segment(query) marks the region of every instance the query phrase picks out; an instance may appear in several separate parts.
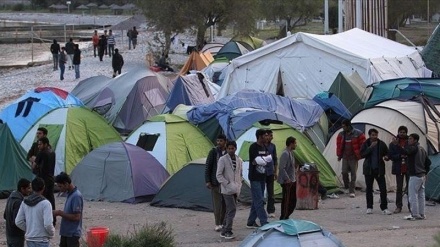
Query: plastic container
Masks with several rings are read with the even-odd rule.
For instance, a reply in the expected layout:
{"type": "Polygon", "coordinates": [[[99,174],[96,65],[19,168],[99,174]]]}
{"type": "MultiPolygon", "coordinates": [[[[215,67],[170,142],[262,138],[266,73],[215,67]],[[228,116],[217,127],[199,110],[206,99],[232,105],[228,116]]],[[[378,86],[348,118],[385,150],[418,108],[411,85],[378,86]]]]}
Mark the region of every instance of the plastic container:
{"type": "Polygon", "coordinates": [[[296,209],[310,209],[308,210],[318,209],[319,193],[318,195],[319,177],[319,171],[301,171],[301,169],[298,173],[297,182],[297,200],[296,209]]]}
{"type": "Polygon", "coordinates": [[[88,247],[103,247],[105,242],[107,239],[109,232],[109,228],[105,227],[91,227],[87,232],[87,243],[88,247]]]}

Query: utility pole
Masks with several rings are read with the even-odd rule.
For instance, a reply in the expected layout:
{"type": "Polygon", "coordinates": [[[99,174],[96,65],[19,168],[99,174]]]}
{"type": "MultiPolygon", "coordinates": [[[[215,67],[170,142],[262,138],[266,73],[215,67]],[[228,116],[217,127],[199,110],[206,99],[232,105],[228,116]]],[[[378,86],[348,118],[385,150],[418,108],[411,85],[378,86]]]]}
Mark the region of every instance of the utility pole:
{"type": "Polygon", "coordinates": [[[324,0],[324,34],[329,34],[329,4],[328,0],[324,0]]]}

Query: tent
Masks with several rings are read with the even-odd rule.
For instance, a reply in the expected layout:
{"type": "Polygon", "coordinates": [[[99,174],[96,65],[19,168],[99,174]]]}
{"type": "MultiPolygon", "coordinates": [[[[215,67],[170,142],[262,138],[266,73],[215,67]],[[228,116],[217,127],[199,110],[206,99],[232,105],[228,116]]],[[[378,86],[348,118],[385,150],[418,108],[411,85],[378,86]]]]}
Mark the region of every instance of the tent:
{"type": "Polygon", "coordinates": [[[221,58],[217,58],[205,68],[201,71],[208,76],[209,80],[218,85],[221,86],[223,82],[225,75],[226,70],[230,63],[229,59],[228,59],[224,57],[219,57],[221,58]]]}
{"type": "Polygon", "coordinates": [[[34,124],[38,119],[50,111],[60,107],[74,107],[83,106],[82,101],[73,95],[61,89],[50,87],[39,87],[30,91],[29,91],[3,110],[0,114],[0,119],[7,123],[14,136],[17,141],[21,141],[24,135],[34,124]]]}
{"type": "Polygon", "coordinates": [[[203,52],[209,51],[213,56],[217,54],[220,49],[224,46],[224,44],[218,43],[209,43],[205,45],[204,46],[201,51],[201,52],[205,53],[203,52]]]}
{"type": "Polygon", "coordinates": [[[183,165],[193,160],[206,156],[213,146],[210,140],[198,129],[187,121],[177,116],[170,114],[164,114],[153,117],[145,122],[129,135],[126,142],[139,146],[150,152],[166,169],[172,175],[182,168],[183,165]]]}
{"type": "MultiPolygon", "coordinates": [[[[275,144],[277,151],[277,155],[280,156],[285,147],[285,142],[287,137],[292,136],[296,138],[298,144],[297,148],[294,152],[296,160],[301,164],[310,163],[315,163],[319,169],[320,173],[320,181],[323,186],[330,190],[338,188],[337,176],[325,158],[312,142],[302,133],[293,128],[283,124],[271,124],[266,126],[256,123],[237,139],[237,153],[244,161],[243,176],[246,180],[248,179],[249,157],[249,146],[256,141],[255,132],[260,128],[272,130],[274,138],[272,142],[275,144]]],[[[277,187],[276,194],[281,194],[281,187],[277,187]]]]}
{"type": "Polygon", "coordinates": [[[25,150],[29,150],[35,140],[35,137],[38,127],[44,127],[48,129],[48,137],[51,146],[56,155],[55,175],[64,172],[70,174],[73,169],[81,160],[84,156],[96,148],[108,143],[121,140],[119,135],[112,126],[108,125],[102,117],[86,108],[82,107],[76,107],[74,108],[59,108],[51,111],[39,119],[25,135],[20,143],[25,150]]]}
{"type": "Polygon", "coordinates": [[[433,33],[429,39],[426,45],[421,52],[422,57],[427,67],[428,68],[433,71],[436,76],[440,78],[440,62],[438,58],[440,57],[440,23],[435,29],[433,33]]]}
{"type": "Polygon", "coordinates": [[[162,166],[151,154],[139,147],[120,141],[107,144],[95,149],[85,156],[82,160],[73,170],[71,175],[73,183],[77,186],[86,200],[119,202],[124,202],[133,203],[145,201],[150,201],[159,190],[161,186],[169,176],[168,172],[162,166]]]}
{"type": "Polygon", "coordinates": [[[25,178],[32,181],[33,175],[29,163],[27,160],[27,153],[15,139],[7,124],[0,123],[0,187],[0,191],[6,190],[11,191],[16,189],[18,181],[22,178],[25,178]]]}
{"type": "Polygon", "coordinates": [[[363,109],[363,105],[368,95],[366,95],[366,85],[365,83],[356,71],[348,74],[339,72],[329,89],[328,92],[335,94],[340,100],[349,110],[352,115],[363,109]]]}
{"type": "Polygon", "coordinates": [[[426,69],[419,53],[415,49],[356,28],[345,32],[333,35],[318,35],[299,32],[295,34],[279,40],[235,59],[231,62],[219,96],[220,98],[243,89],[251,89],[288,96],[292,98],[303,97],[311,98],[319,92],[328,90],[339,72],[346,73],[357,71],[364,82],[368,85],[381,80],[403,77],[430,77],[431,73],[426,69]],[[282,85],[283,91],[278,91],[282,85]]]}
{"type": "Polygon", "coordinates": [[[323,229],[318,225],[310,221],[293,219],[286,220],[283,220],[271,222],[261,227],[246,237],[239,246],[242,247],[270,246],[301,247],[323,246],[330,247],[343,247],[344,245],[331,233],[323,229]]]}
{"type": "Polygon", "coordinates": [[[339,117],[347,119],[351,119],[352,115],[349,111],[339,99],[337,96],[332,93],[326,92],[321,92],[314,96],[313,99],[316,102],[322,107],[325,112],[331,111],[339,117]]]}
{"type": "Polygon", "coordinates": [[[263,47],[267,43],[263,40],[249,35],[236,35],[230,40],[233,41],[239,42],[241,43],[249,46],[254,50],[263,47]]]}
{"type": "Polygon", "coordinates": [[[440,201],[440,154],[435,154],[437,155],[432,155],[429,157],[432,163],[431,166],[430,170],[428,174],[428,179],[426,180],[425,189],[426,198],[430,200],[440,201]]]}
{"type": "Polygon", "coordinates": [[[210,52],[208,51],[202,53],[202,52],[193,51],[190,55],[181,69],[179,73],[181,75],[186,75],[189,71],[194,70],[199,71],[201,70],[210,64],[214,59],[210,52]]]}
{"type": "Polygon", "coordinates": [[[253,50],[252,47],[244,43],[232,41],[230,41],[224,45],[217,53],[214,57],[215,58],[225,57],[226,58],[230,60],[232,60],[236,58],[253,50]]]}
{"type": "Polygon", "coordinates": [[[100,114],[105,118],[121,133],[128,134],[148,118],[159,114],[163,111],[165,103],[172,86],[172,84],[168,78],[142,67],[135,68],[109,81],[107,86],[97,95],[90,105],[92,109],[100,114]]]}
{"type": "MultiPolygon", "coordinates": [[[[190,162],[168,179],[154,198],[151,203],[152,206],[161,207],[182,208],[200,211],[206,211],[211,212],[213,211],[212,202],[211,191],[204,186],[205,182],[205,168],[206,158],[202,158],[190,162]]],[[[238,200],[241,202],[250,203],[251,199],[251,193],[249,185],[243,181],[240,195],[238,200]]]]}
{"type": "Polygon", "coordinates": [[[192,74],[188,75],[182,75],[178,76],[174,83],[174,87],[171,91],[165,104],[164,113],[172,112],[176,106],[180,104],[191,105],[199,105],[213,103],[215,100],[215,96],[218,92],[220,88],[219,86],[211,82],[204,76],[203,82],[199,81],[198,74],[192,74]]]}
{"type": "Polygon", "coordinates": [[[93,100],[108,84],[111,80],[112,78],[107,77],[102,75],[97,75],[99,76],[93,76],[83,80],[78,83],[70,93],[74,95],[82,101],[87,107],[91,108],[91,104],[93,100]]]}

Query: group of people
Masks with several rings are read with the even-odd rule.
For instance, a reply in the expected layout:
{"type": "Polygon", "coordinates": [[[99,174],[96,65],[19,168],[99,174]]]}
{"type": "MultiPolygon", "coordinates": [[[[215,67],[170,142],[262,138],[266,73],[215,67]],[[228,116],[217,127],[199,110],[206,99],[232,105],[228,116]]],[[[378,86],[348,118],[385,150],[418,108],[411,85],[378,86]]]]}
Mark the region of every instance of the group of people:
{"type": "MultiPolygon", "coordinates": [[[[246,226],[248,228],[255,228],[268,223],[268,217],[275,218],[274,181],[281,183],[283,196],[281,208],[280,220],[289,218],[296,206],[296,177],[295,172],[298,167],[295,162],[293,151],[296,147],[296,140],[293,136],[286,139],[286,147],[281,154],[279,163],[278,165],[276,146],[272,143],[273,137],[273,132],[269,129],[259,129],[255,132],[257,141],[250,145],[249,150],[249,173],[248,177],[250,182],[252,199],[252,203],[246,226]],[[264,210],[264,191],[267,190],[267,208],[264,210]],[[258,217],[260,224],[259,226],[256,221],[258,217]]],[[[237,145],[235,141],[228,141],[225,135],[221,134],[217,136],[216,145],[209,153],[206,161],[205,172],[205,177],[206,187],[211,190],[215,222],[214,231],[221,231],[220,236],[226,239],[231,239],[235,237],[232,231],[233,222],[236,212],[236,203],[241,191],[243,163],[242,159],[236,155],[237,145]]]]}
{"type": "Polygon", "coordinates": [[[414,133],[408,135],[408,128],[405,126],[399,126],[397,135],[389,145],[379,139],[379,131],[374,128],[368,129],[368,138],[367,140],[363,132],[353,127],[349,120],[342,120],[342,126],[343,130],[338,134],[337,141],[337,151],[338,161],[342,160],[342,174],[345,188],[351,197],[355,197],[356,174],[358,167],[358,161],[364,158],[363,169],[363,175],[365,176],[366,190],[367,214],[373,214],[373,184],[376,179],[380,192],[380,208],[383,214],[387,215],[401,213],[403,205],[403,199],[404,191],[408,196],[408,208],[411,214],[404,218],[410,220],[425,219],[425,194],[424,185],[431,163],[426,151],[419,143],[420,138],[418,134],[414,133]],[[392,173],[396,178],[396,207],[393,213],[388,208],[387,188],[385,178],[385,161],[392,160],[392,173]],[[406,186],[404,189],[404,182],[406,186]]]}
{"type": "Polygon", "coordinates": [[[99,36],[97,30],[95,30],[92,39],[94,51],[94,57],[98,56],[100,61],[104,61],[103,60],[104,55],[107,55],[112,58],[113,78],[120,74],[124,63],[123,56],[119,53],[119,49],[115,48],[116,40],[112,30],[104,30],[104,34],[99,36]]]}
{"type": "Polygon", "coordinates": [[[64,80],[65,67],[68,62],[69,65],[68,70],[74,69],[75,73],[75,79],[80,78],[80,71],[81,55],[81,51],[78,44],[74,44],[73,40],[71,37],[68,42],[62,47],[58,43],[56,39],[54,39],[50,47],[50,50],[52,54],[53,62],[53,71],[60,69],[60,80],[64,80]]]}
{"type": "Polygon", "coordinates": [[[48,132],[46,128],[40,127],[37,132],[37,142],[34,143],[28,153],[28,158],[32,168],[35,178],[31,181],[23,178],[18,181],[17,190],[12,192],[7,201],[4,213],[4,218],[6,221],[6,234],[8,247],[23,247],[26,241],[26,246],[31,247],[50,247],[50,239],[54,237],[56,222],[56,217],[61,217],[60,232],[60,247],[79,247],[82,230],[83,197],[68,175],[64,172],[54,177],[55,163],[55,155],[47,137],[48,132]],[[62,192],[67,194],[64,210],[56,210],[55,206],[54,189],[55,183],[62,192]]]}

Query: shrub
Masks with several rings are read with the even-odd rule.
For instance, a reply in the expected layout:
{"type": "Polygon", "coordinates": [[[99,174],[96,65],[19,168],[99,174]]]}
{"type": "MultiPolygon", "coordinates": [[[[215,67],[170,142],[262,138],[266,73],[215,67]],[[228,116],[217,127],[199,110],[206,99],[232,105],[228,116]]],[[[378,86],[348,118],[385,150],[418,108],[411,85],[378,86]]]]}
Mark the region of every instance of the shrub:
{"type": "Polygon", "coordinates": [[[15,4],[14,6],[13,4],[12,10],[15,11],[23,11],[25,8],[24,4],[15,4]]]}

